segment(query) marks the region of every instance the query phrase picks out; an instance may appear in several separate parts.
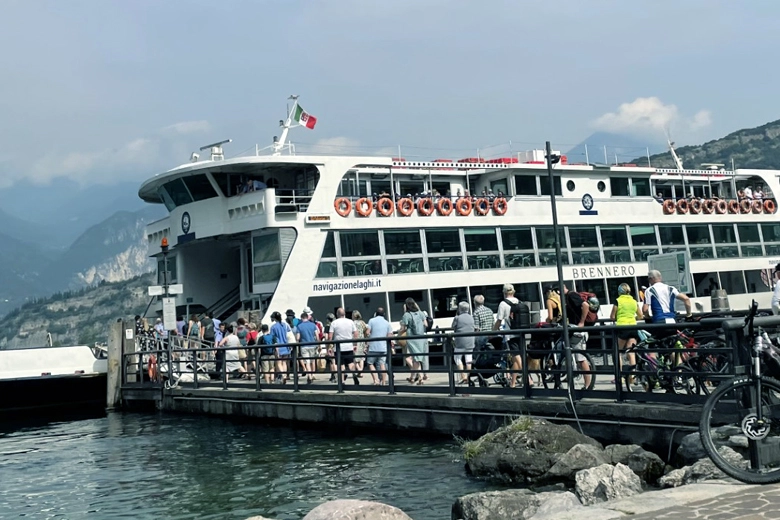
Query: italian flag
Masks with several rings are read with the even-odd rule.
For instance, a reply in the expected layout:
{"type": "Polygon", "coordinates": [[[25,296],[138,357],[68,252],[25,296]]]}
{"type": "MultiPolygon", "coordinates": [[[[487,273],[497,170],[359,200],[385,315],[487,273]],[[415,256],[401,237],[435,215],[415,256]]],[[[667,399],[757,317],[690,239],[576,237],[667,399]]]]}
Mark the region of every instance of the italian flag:
{"type": "Polygon", "coordinates": [[[294,117],[294,120],[306,128],[313,129],[317,121],[317,118],[304,111],[300,105],[296,105],[294,117]]]}

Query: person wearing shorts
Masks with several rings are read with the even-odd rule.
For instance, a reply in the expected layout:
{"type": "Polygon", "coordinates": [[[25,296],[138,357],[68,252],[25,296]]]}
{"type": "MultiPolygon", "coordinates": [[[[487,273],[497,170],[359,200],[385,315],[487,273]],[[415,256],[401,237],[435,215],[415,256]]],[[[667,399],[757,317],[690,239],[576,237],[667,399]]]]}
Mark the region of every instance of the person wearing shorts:
{"type": "MultiPolygon", "coordinates": [[[[612,310],[611,318],[616,325],[621,326],[635,326],[638,320],[644,319],[641,306],[631,295],[631,287],[626,283],[622,283],[618,288],[618,296],[612,310]]],[[[636,344],[638,340],[638,334],[636,330],[619,331],[617,332],[618,346],[620,350],[630,348],[636,344]]],[[[629,364],[635,365],[636,363],[634,352],[630,351],[627,355],[629,364]]],[[[619,358],[619,365],[622,369],[622,354],[619,358]]]]}
{"type": "MultiPolygon", "coordinates": [[[[341,341],[333,347],[339,351],[337,355],[340,355],[340,364],[343,371],[352,371],[354,384],[359,386],[359,380],[355,370],[354,359],[354,345],[352,340],[357,339],[357,329],[353,320],[347,318],[343,308],[338,308],[336,312],[336,319],[331,323],[329,337],[329,341],[341,341]]],[[[346,374],[344,376],[346,380],[346,374]]]]}
{"type": "MultiPolygon", "coordinates": [[[[305,344],[318,342],[320,340],[318,328],[314,322],[310,321],[308,313],[301,313],[301,320],[295,328],[296,333],[296,337],[299,343],[305,344]]],[[[318,346],[313,344],[301,346],[301,363],[302,369],[307,373],[307,384],[311,384],[314,379],[314,374],[316,370],[316,360],[318,356],[318,346]]]]}
{"type": "Polygon", "coordinates": [[[368,321],[366,332],[368,338],[384,338],[380,340],[369,341],[367,355],[366,363],[373,379],[374,384],[384,385],[388,382],[385,373],[387,365],[388,340],[393,334],[392,327],[385,317],[385,311],[382,307],[378,307],[374,316],[368,321]]]}
{"type": "MultiPolygon", "coordinates": [[[[566,309],[566,313],[570,328],[581,328],[585,326],[585,320],[589,311],[589,306],[588,302],[582,299],[578,292],[569,290],[568,286],[564,284],[564,294],[566,309]]],[[[590,365],[585,356],[579,352],[574,352],[574,360],[583,372],[584,389],[589,388],[591,383],[590,365]]],[[[588,336],[587,332],[581,331],[572,331],[571,349],[584,350],[587,344],[588,336]]]]}

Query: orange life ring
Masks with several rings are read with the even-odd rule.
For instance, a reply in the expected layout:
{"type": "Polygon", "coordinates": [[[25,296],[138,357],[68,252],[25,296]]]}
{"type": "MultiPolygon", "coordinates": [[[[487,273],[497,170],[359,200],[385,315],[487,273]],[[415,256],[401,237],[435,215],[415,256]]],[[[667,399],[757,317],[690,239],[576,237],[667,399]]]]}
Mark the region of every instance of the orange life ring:
{"type": "Polygon", "coordinates": [[[153,353],[149,356],[147,373],[150,381],[156,381],[158,372],[157,367],[157,358],[153,353]]]}
{"type": "Polygon", "coordinates": [[[484,198],[478,198],[474,206],[475,212],[479,215],[483,216],[488,214],[491,206],[488,200],[484,198]]]}
{"type": "Polygon", "coordinates": [[[751,209],[751,201],[746,199],[743,199],[739,204],[740,213],[745,214],[750,213],[751,209]]]}
{"type": "Polygon", "coordinates": [[[767,213],[774,213],[776,208],[776,206],[773,200],[768,200],[763,201],[764,211],[767,213]]]}
{"type": "Polygon", "coordinates": [[[715,209],[715,203],[716,202],[711,199],[706,199],[702,205],[702,212],[705,214],[712,214],[715,209]]]}
{"type": "Polygon", "coordinates": [[[496,215],[504,215],[507,211],[508,207],[506,198],[501,197],[494,199],[493,206],[493,210],[496,215]]]}
{"type": "Polygon", "coordinates": [[[720,214],[724,214],[726,213],[728,209],[728,205],[726,201],[721,199],[715,203],[715,209],[716,213],[720,214]]]}
{"type": "Polygon", "coordinates": [[[393,213],[395,206],[393,202],[390,198],[384,197],[379,199],[376,205],[376,209],[379,214],[386,217],[391,215],[393,213]]]}
{"type": "Polygon", "coordinates": [[[365,217],[369,216],[372,212],[374,208],[373,200],[367,197],[364,197],[357,200],[355,204],[355,210],[358,215],[365,217]]]}
{"type": "Polygon", "coordinates": [[[679,199],[676,205],[677,212],[681,214],[685,214],[688,213],[689,207],[689,203],[684,199],[679,199]]]}
{"type": "Polygon", "coordinates": [[[675,209],[675,204],[673,200],[668,199],[663,202],[663,208],[664,214],[670,214],[674,213],[675,209]]]}
{"type": "Polygon", "coordinates": [[[689,203],[690,208],[690,212],[693,214],[699,214],[702,210],[703,205],[700,199],[694,199],[689,203]]]}
{"type": "Polygon", "coordinates": [[[334,206],[337,212],[340,216],[345,217],[350,213],[352,209],[352,205],[349,199],[345,197],[340,197],[335,200],[334,206]]]}
{"type": "Polygon", "coordinates": [[[459,215],[466,216],[470,214],[472,210],[473,206],[470,198],[459,198],[455,205],[457,211],[459,215]]]}
{"type": "Polygon", "coordinates": [[[763,207],[763,206],[762,202],[758,200],[754,200],[751,205],[752,212],[758,214],[758,213],[762,213],[763,207]]]}
{"type": "Polygon", "coordinates": [[[736,214],[739,213],[739,205],[738,201],[734,200],[730,200],[728,203],[728,212],[732,214],[736,214]]]}
{"type": "Polygon", "coordinates": [[[418,201],[417,206],[417,210],[420,215],[426,216],[430,216],[433,212],[435,208],[432,199],[428,198],[423,198],[418,201]]]}
{"type": "Polygon", "coordinates": [[[454,206],[450,198],[444,198],[440,199],[437,204],[437,209],[440,215],[447,216],[451,214],[454,206]]]}
{"type": "Polygon", "coordinates": [[[409,198],[401,198],[397,203],[397,208],[399,213],[403,216],[410,216],[413,212],[415,207],[413,201],[409,198]]]}

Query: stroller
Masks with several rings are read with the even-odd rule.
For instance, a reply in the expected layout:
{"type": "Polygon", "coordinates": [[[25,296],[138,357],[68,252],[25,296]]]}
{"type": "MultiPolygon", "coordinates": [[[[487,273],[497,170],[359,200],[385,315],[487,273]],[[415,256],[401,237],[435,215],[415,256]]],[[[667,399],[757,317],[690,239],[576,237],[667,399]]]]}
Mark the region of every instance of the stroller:
{"type": "Polygon", "coordinates": [[[497,336],[489,339],[483,346],[479,347],[474,350],[474,357],[472,370],[468,373],[468,383],[471,387],[475,386],[474,377],[480,387],[488,387],[490,380],[499,385],[506,387],[508,383],[505,371],[507,368],[507,351],[503,337],[497,336]]]}

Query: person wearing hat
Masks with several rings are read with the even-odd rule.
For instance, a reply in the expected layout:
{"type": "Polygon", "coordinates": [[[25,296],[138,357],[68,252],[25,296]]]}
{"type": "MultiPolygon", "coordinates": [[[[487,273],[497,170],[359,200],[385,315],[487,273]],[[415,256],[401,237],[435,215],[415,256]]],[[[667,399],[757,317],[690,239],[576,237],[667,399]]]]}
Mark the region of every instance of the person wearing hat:
{"type": "Polygon", "coordinates": [[[771,300],[771,304],[773,315],[780,315],[780,263],[778,263],[775,268],[774,273],[774,286],[773,295],[771,300]]]}

